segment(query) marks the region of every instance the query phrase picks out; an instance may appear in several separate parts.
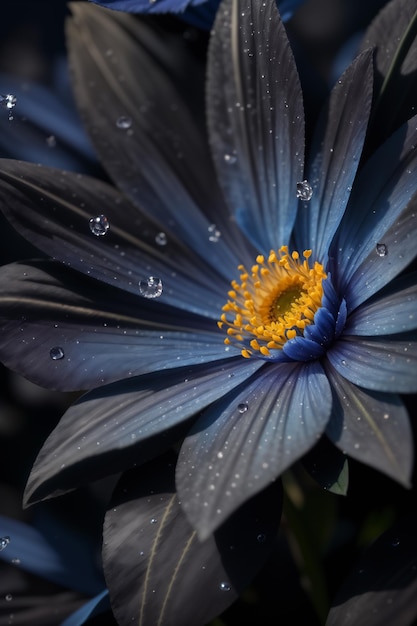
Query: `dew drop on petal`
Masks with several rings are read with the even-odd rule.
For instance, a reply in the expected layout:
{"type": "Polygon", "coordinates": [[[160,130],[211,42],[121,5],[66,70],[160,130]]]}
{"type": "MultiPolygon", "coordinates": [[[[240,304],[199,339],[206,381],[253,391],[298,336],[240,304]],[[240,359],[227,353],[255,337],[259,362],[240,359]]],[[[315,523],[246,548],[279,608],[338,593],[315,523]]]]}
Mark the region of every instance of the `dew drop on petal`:
{"type": "Polygon", "coordinates": [[[218,227],[214,224],[211,224],[208,228],[209,237],[209,241],[213,242],[217,242],[220,239],[221,235],[221,231],[216,228],[218,227]]]}
{"type": "Polygon", "coordinates": [[[5,598],[6,602],[8,602],[12,601],[13,597],[12,594],[8,593],[10,594],[6,594],[5,598]]]}
{"type": "Polygon", "coordinates": [[[94,217],[89,220],[90,231],[96,236],[102,236],[106,234],[109,230],[110,226],[108,219],[105,215],[99,215],[94,217]]]}
{"type": "Polygon", "coordinates": [[[157,519],[156,518],[152,518],[150,521],[151,524],[153,524],[157,523],[157,519]]]}
{"type": "Polygon", "coordinates": [[[236,163],[237,159],[237,158],[235,155],[231,154],[225,154],[224,156],[224,160],[226,164],[231,165],[236,163]]]}
{"type": "Polygon", "coordinates": [[[297,198],[303,200],[303,201],[307,201],[311,200],[313,194],[313,190],[311,186],[306,179],[303,181],[297,182],[296,186],[297,188],[297,198]]]}
{"type": "Polygon", "coordinates": [[[392,546],[394,547],[398,547],[400,544],[400,540],[398,538],[394,538],[392,542],[392,546]]]}
{"type": "Polygon", "coordinates": [[[155,241],[158,245],[162,246],[165,246],[167,243],[167,236],[164,232],[160,231],[155,237],[155,241]]]}
{"type": "Polygon", "coordinates": [[[16,104],[17,100],[16,96],[15,96],[11,94],[8,94],[4,95],[0,95],[0,105],[4,108],[8,110],[10,110],[14,108],[16,104]]]}
{"type": "Polygon", "coordinates": [[[267,538],[265,533],[260,533],[257,535],[257,539],[258,543],[265,543],[266,539],[267,538]]]}
{"type": "Polygon", "coordinates": [[[249,408],[247,403],[240,403],[238,406],[238,410],[241,414],[245,413],[248,409],[249,408]]]}
{"type": "Polygon", "coordinates": [[[49,353],[52,360],[57,361],[55,360],[60,360],[64,358],[64,352],[62,348],[58,346],[52,347],[49,353]]]}
{"type": "Polygon", "coordinates": [[[117,128],[124,130],[129,129],[132,125],[132,120],[130,117],[126,116],[121,116],[117,119],[116,124],[117,128]]]}
{"type": "Polygon", "coordinates": [[[0,551],[2,551],[9,545],[10,541],[10,537],[8,536],[3,536],[5,537],[0,537],[0,551]]]}
{"type": "Polygon", "coordinates": [[[220,590],[226,592],[231,590],[231,587],[229,583],[227,582],[221,582],[219,586],[220,590]]]}
{"type": "Polygon", "coordinates": [[[386,244],[382,243],[377,243],[376,246],[376,251],[378,255],[378,256],[383,257],[387,255],[388,253],[388,249],[386,244]]]}
{"type": "Polygon", "coordinates": [[[144,279],[139,282],[139,290],[141,295],[147,298],[157,298],[162,294],[163,288],[161,279],[153,276],[149,276],[148,278],[144,279]]]}
{"type": "Polygon", "coordinates": [[[46,138],[46,143],[48,147],[53,148],[56,146],[56,139],[54,135],[51,135],[46,138]]]}

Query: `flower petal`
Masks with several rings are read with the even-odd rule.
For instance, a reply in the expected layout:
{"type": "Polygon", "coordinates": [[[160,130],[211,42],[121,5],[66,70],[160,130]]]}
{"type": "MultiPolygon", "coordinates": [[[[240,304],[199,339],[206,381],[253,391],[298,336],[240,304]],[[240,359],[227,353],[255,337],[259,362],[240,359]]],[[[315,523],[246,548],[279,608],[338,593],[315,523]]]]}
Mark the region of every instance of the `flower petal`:
{"type": "Polygon", "coordinates": [[[223,335],[213,323],[189,314],[185,320],[183,313],[170,307],[127,294],[82,276],[54,262],[45,261],[34,264],[13,264],[3,267],[0,273],[0,356],[4,364],[43,386],[64,391],[86,389],[140,374],[211,361],[229,356],[228,348],[223,344],[223,335]]]}
{"type": "Polygon", "coordinates": [[[26,487],[25,498],[28,503],[67,491],[87,482],[121,471],[144,461],[164,451],[186,433],[181,424],[243,382],[262,365],[259,361],[247,362],[239,358],[189,368],[185,367],[117,382],[85,394],[69,408],[45,443],[34,464],[26,487]]]}
{"type": "Polygon", "coordinates": [[[103,561],[106,581],[109,588],[113,611],[120,625],[133,622],[139,626],[154,624],[162,626],[196,626],[206,624],[233,602],[246,587],[269,556],[278,530],[282,498],[280,485],[275,483],[239,509],[225,525],[204,541],[199,541],[183,512],[175,492],[174,475],[176,456],[169,453],[140,468],[123,474],[107,510],[104,526],[103,561]],[[120,567],[123,562],[123,577],[120,567]]]}
{"type": "Polygon", "coordinates": [[[159,224],[159,229],[166,232],[169,238],[175,236],[229,280],[231,273],[241,260],[233,253],[239,240],[244,249],[245,245],[236,225],[228,220],[223,197],[218,186],[206,139],[200,107],[191,110],[190,105],[203,90],[204,66],[179,46],[179,37],[169,39],[167,33],[158,31],[149,21],[137,20],[129,14],[106,10],[85,2],[71,4],[73,16],[67,23],[67,42],[76,100],[86,127],[102,164],[115,183],[142,212],[159,224]],[[214,241],[210,226],[221,232],[214,241]]]}
{"type": "Polygon", "coordinates": [[[224,303],[224,294],[230,286],[206,262],[200,259],[176,239],[167,237],[166,245],[158,245],[159,226],[145,217],[117,191],[107,184],[90,177],[12,160],[0,160],[0,178],[4,181],[0,186],[0,207],[13,226],[33,244],[54,258],[88,275],[133,293],[139,293],[139,281],[154,275],[162,280],[163,292],[161,300],[187,310],[201,313],[217,319],[219,310],[224,303]],[[107,220],[108,230],[103,236],[95,236],[90,230],[90,219],[103,214],[107,220]]]}
{"type": "Polygon", "coordinates": [[[408,0],[397,0],[386,3],[368,28],[362,40],[361,49],[372,47],[375,52],[375,96],[369,140],[372,148],[381,143],[404,122],[412,117],[415,112],[416,74],[417,68],[417,47],[415,14],[416,8],[415,3],[408,0]]]}
{"type": "Polygon", "coordinates": [[[344,333],[351,335],[382,335],[400,333],[416,329],[417,325],[417,276],[415,272],[398,278],[370,299],[358,307],[348,318],[344,333]]]}
{"type": "Polygon", "coordinates": [[[110,611],[110,606],[108,590],[105,589],[83,605],[62,622],[60,626],[80,626],[85,623],[91,618],[101,614],[106,611],[110,611]]]}
{"type": "Polygon", "coordinates": [[[365,390],[351,383],[329,366],[325,369],[333,389],[333,404],[332,415],[327,428],[326,433],[333,442],[345,454],[381,471],[409,488],[413,464],[413,439],[410,422],[407,411],[398,396],[391,394],[365,390]]]}
{"type": "Polygon", "coordinates": [[[201,538],[205,538],[226,519],[243,502],[262,489],[278,476],[305,452],[315,444],[325,429],[331,410],[331,394],[329,384],[319,362],[304,364],[268,364],[241,387],[207,410],[197,422],[183,444],[177,466],[177,487],[184,510],[201,538]]]}
{"type": "Polygon", "coordinates": [[[350,573],[335,596],[325,626],[389,626],[393,624],[405,626],[415,624],[417,616],[417,606],[415,600],[417,592],[417,552],[416,529],[417,517],[415,511],[404,517],[398,517],[393,525],[361,553],[360,559],[356,561],[350,573]]]}
{"type": "Polygon", "coordinates": [[[342,336],[327,353],[327,357],[337,372],[355,384],[370,390],[374,390],[389,393],[415,393],[417,389],[417,334],[412,332],[396,335],[389,335],[378,337],[342,336]]]}
{"type": "Polygon", "coordinates": [[[371,158],[359,173],[354,185],[347,209],[331,245],[329,254],[331,274],[339,292],[344,294],[350,311],[386,284],[403,269],[415,256],[415,233],[417,222],[415,207],[417,188],[417,116],[416,116],[396,132],[371,158]],[[378,243],[386,244],[388,254],[380,256],[376,248],[378,243]]]}
{"type": "Polygon", "coordinates": [[[330,242],[338,226],[347,204],[363,147],[372,98],[372,50],[367,50],[355,59],[336,84],[331,93],[327,106],[323,109],[310,150],[311,157],[306,174],[313,191],[311,200],[301,204],[295,228],[296,247],[300,249],[312,249],[316,258],[323,262],[326,258],[330,242]]]}
{"type": "Polygon", "coordinates": [[[231,213],[260,252],[266,253],[280,245],[288,243],[297,208],[297,182],[302,181],[304,148],[304,118],[301,89],[295,64],[285,31],[274,2],[259,2],[251,0],[225,0],[219,9],[209,50],[207,97],[208,122],[211,146],[219,178],[228,201],[231,213]]]}

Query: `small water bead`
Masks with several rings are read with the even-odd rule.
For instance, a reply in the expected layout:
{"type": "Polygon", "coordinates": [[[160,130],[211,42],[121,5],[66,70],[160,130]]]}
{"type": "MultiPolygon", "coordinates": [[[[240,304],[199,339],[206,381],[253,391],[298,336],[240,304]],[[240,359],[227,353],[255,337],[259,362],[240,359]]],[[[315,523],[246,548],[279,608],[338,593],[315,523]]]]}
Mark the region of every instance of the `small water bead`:
{"type": "Polygon", "coordinates": [[[162,293],[163,289],[162,282],[160,278],[149,276],[148,278],[144,279],[139,282],[139,290],[141,295],[147,298],[155,298],[159,297],[162,293]]]}
{"type": "Polygon", "coordinates": [[[103,214],[93,217],[89,220],[89,224],[90,230],[95,236],[104,236],[108,231],[110,227],[110,224],[107,217],[103,214]]]}
{"type": "Polygon", "coordinates": [[[8,593],[10,594],[6,594],[5,598],[6,602],[8,602],[12,601],[13,597],[12,594],[8,593]]]}
{"type": "Polygon", "coordinates": [[[0,551],[2,551],[9,545],[10,541],[10,537],[9,536],[5,536],[0,538],[0,551]]]}
{"type": "Polygon", "coordinates": [[[52,347],[49,353],[51,359],[55,361],[63,359],[65,355],[64,351],[61,347],[58,346],[52,347]]]}
{"type": "Polygon", "coordinates": [[[313,190],[311,186],[306,179],[305,181],[297,182],[296,186],[297,188],[297,198],[303,200],[303,201],[307,201],[311,200],[313,194],[313,190]]]}
{"type": "Polygon", "coordinates": [[[56,139],[54,135],[51,135],[46,138],[46,143],[48,147],[52,148],[56,147],[56,139]]]}
{"type": "Polygon", "coordinates": [[[267,539],[266,534],[262,533],[260,533],[257,535],[257,539],[258,543],[265,543],[266,539],[267,539]]]}
{"type": "Polygon", "coordinates": [[[392,542],[392,546],[394,547],[398,547],[400,545],[400,541],[399,538],[394,538],[392,542]]]}
{"type": "Polygon", "coordinates": [[[130,117],[126,116],[121,116],[117,119],[116,124],[117,128],[124,130],[129,129],[132,125],[132,120],[130,117]]]}
{"type": "Polygon", "coordinates": [[[152,518],[150,521],[151,524],[153,524],[157,523],[157,519],[156,518],[152,518]]]}
{"type": "Polygon", "coordinates": [[[225,154],[224,156],[224,160],[226,164],[231,165],[236,163],[237,159],[237,158],[235,155],[231,154],[225,154]]]}
{"type": "Polygon", "coordinates": [[[209,241],[213,242],[217,242],[220,239],[221,235],[221,231],[216,228],[218,227],[214,224],[211,224],[208,228],[209,237],[209,241]]]}
{"type": "Polygon", "coordinates": [[[240,403],[238,406],[238,410],[241,414],[245,413],[248,409],[249,408],[247,403],[240,403]]]}
{"type": "Polygon", "coordinates": [[[388,249],[386,244],[382,243],[377,243],[376,246],[376,251],[378,255],[378,256],[383,257],[387,255],[388,253],[388,249]]]}
{"type": "Polygon", "coordinates": [[[168,238],[167,240],[167,236],[164,232],[160,231],[155,237],[155,243],[156,241],[157,245],[164,246],[167,244],[168,238]]]}
{"type": "Polygon", "coordinates": [[[229,583],[227,582],[221,582],[219,586],[220,590],[223,591],[227,592],[231,590],[231,587],[229,583]]]}

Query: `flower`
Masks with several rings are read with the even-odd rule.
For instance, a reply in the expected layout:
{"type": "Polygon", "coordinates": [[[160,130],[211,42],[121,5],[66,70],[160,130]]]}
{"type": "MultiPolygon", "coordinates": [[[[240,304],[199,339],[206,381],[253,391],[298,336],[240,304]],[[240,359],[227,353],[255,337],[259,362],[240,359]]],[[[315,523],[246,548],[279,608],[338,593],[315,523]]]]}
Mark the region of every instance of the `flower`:
{"type": "MultiPolygon", "coordinates": [[[[119,576],[119,559],[127,558],[127,541],[121,558],[120,542],[140,526],[148,548],[147,573],[159,571],[153,548],[172,531],[169,548],[176,549],[174,537],[183,540],[162,604],[163,616],[178,571],[191,549],[202,550],[252,498],[259,496],[324,436],[343,452],[408,485],[412,460],[411,432],[407,412],[398,394],[416,392],[416,276],[406,270],[415,257],[417,178],[416,117],[403,124],[363,164],[361,160],[372,106],[373,50],[362,51],[336,84],[323,111],[305,159],[305,130],[301,87],[287,37],[274,2],[225,0],[221,5],[210,43],[207,80],[207,111],[210,151],[187,102],[180,97],[181,85],[170,79],[171,58],[156,57],[143,23],[125,21],[82,3],[75,3],[68,32],[76,98],[99,157],[118,189],[101,180],[13,161],[1,161],[1,207],[8,218],[24,236],[55,260],[5,266],[1,273],[2,325],[0,347],[2,362],[41,384],[65,390],[90,390],[72,405],[46,442],[32,470],[25,495],[29,503],[148,461],[143,471],[126,472],[107,516],[106,537],[117,544],[105,570],[108,582],[119,576]],[[183,440],[176,467],[177,499],[170,497],[174,461],[163,454],[179,439],[183,440]],[[126,492],[142,505],[139,509],[126,500],[126,492]],[[185,515],[192,530],[184,540],[185,515]],[[196,531],[202,543],[194,545],[196,531]]],[[[221,591],[230,591],[227,580],[218,583],[221,591]]]]}

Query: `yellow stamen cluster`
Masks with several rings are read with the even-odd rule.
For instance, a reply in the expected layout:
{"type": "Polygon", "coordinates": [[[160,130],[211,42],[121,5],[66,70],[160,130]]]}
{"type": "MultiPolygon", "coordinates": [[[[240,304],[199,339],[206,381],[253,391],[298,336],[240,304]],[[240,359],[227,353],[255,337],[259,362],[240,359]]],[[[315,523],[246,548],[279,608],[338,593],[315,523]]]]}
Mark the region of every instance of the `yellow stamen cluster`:
{"type": "Polygon", "coordinates": [[[287,246],[282,246],[277,252],[271,251],[267,259],[260,254],[250,272],[242,265],[238,267],[240,274],[240,281],[231,281],[232,289],[228,292],[229,300],[223,307],[223,313],[218,324],[220,328],[227,327],[225,343],[240,346],[242,356],[247,358],[257,353],[266,357],[271,356],[271,350],[279,350],[290,339],[302,334],[306,326],[312,323],[315,313],[321,305],[323,294],[322,280],[326,278],[323,266],[316,261],[311,268],[308,261],[313,251],[305,249],[302,260],[298,252],[289,253],[287,246]]]}

